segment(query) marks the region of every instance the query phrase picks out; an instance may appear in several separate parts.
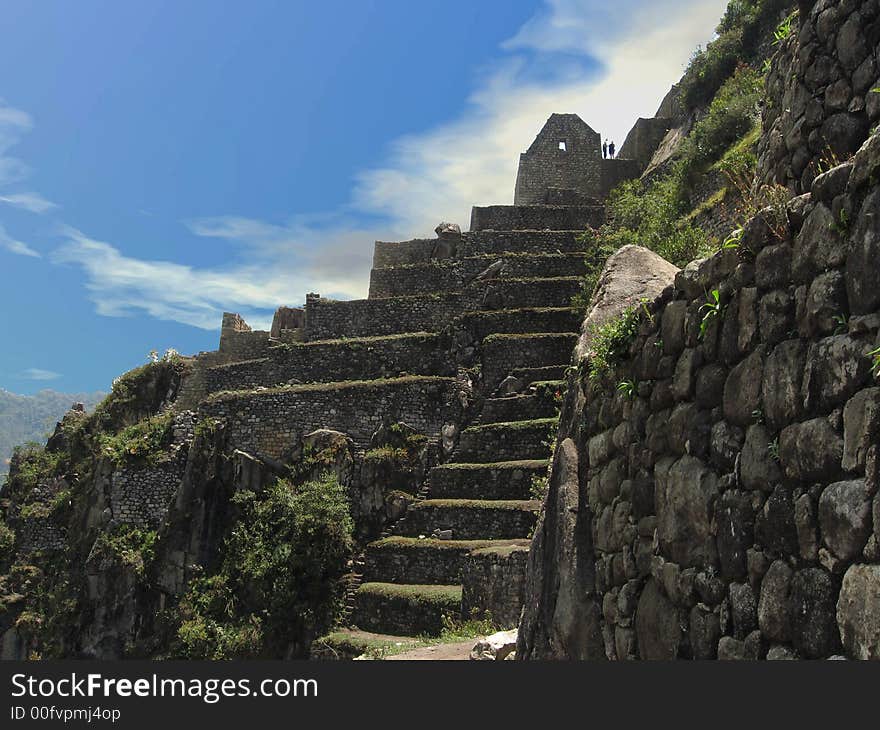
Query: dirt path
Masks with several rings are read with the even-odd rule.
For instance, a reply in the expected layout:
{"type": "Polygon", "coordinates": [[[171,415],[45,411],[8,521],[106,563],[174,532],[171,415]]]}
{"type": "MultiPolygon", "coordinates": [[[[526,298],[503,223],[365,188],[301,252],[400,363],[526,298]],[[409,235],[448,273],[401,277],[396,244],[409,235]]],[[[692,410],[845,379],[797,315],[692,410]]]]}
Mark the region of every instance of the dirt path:
{"type": "Polygon", "coordinates": [[[476,642],[475,638],[464,642],[427,646],[412,650],[399,654],[387,657],[387,661],[404,660],[433,660],[437,661],[464,660],[469,660],[470,652],[476,642]]]}

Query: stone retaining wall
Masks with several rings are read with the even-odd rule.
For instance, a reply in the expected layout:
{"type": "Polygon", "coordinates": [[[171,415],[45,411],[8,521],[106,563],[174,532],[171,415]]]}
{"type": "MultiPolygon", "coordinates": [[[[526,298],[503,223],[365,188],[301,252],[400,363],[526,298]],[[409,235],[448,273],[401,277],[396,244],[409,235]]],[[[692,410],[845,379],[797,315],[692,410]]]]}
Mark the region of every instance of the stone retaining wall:
{"type": "Polygon", "coordinates": [[[778,240],[759,217],[748,223],[741,248],[755,255],[751,262],[728,250],[680,271],[674,287],[653,304],[623,361],[595,387],[583,378],[572,378],[564,407],[544,521],[538,526],[530,560],[529,589],[518,654],[527,657],[654,659],[880,657],[880,389],[870,353],[880,346],[880,293],[876,276],[880,245],[876,220],[880,219],[880,136],[873,137],[852,161],[814,180],[811,194],[791,201],[789,234],[778,240]],[[721,307],[707,317],[707,292],[719,292],[721,307]],[[615,388],[625,380],[635,385],[631,399],[615,388]],[[553,617],[561,612],[576,618],[562,625],[553,617]],[[543,593],[549,585],[563,585],[556,594],[543,593]]]}

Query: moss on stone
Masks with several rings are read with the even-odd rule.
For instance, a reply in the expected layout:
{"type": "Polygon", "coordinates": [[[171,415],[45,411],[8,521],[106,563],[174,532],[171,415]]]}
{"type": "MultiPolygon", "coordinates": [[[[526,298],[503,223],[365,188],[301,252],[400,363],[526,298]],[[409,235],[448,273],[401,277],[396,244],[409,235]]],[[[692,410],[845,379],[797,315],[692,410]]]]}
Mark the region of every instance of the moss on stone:
{"type": "Polygon", "coordinates": [[[556,426],[558,422],[558,418],[546,418],[521,421],[496,423],[470,427],[462,433],[485,433],[503,431],[513,431],[526,430],[543,427],[549,429],[556,426]]]}
{"type": "Polygon", "coordinates": [[[435,468],[439,469],[453,471],[479,471],[501,469],[517,470],[522,469],[531,470],[546,469],[549,465],[550,459],[540,459],[538,460],[516,460],[488,463],[446,463],[435,468]]]}
{"type": "Polygon", "coordinates": [[[514,510],[537,511],[540,506],[539,502],[527,500],[487,500],[465,499],[439,499],[437,500],[425,500],[411,506],[410,510],[449,509],[490,510],[514,510]]]}
{"type": "Polygon", "coordinates": [[[452,607],[457,611],[460,604],[462,590],[461,586],[400,584],[384,583],[364,583],[358,588],[358,593],[389,599],[396,599],[410,602],[452,607]]]}
{"type": "Polygon", "coordinates": [[[527,545],[528,541],[519,539],[503,540],[451,540],[423,539],[412,537],[391,536],[372,543],[369,547],[376,550],[398,550],[402,549],[450,551],[469,551],[488,548],[515,545],[527,545]]]}
{"type": "Polygon", "coordinates": [[[322,392],[377,388],[414,384],[420,384],[424,385],[448,383],[453,382],[454,378],[437,376],[403,376],[395,378],[383,378],[371,380],[356,380],[327,383],[316,383],[282,386],[257,390],[235,391],[220,391],[208,397],[206,402],[227,401],[243,398],[262,397],[280,394],[322,392]]]}

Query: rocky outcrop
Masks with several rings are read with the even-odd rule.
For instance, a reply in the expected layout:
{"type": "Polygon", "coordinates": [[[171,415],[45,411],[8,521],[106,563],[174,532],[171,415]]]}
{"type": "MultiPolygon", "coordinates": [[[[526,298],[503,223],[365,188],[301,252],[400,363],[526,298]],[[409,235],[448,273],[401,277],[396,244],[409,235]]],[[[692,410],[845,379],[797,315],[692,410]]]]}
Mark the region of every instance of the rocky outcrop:
{"type": "Polygon", "coordinates": [[[588,355],[593,337],[597,328],[618,316],[624,311],[642,301],[655,299],[667,286],[671,285],[679,269],[650,250],[635,245],[627,245],[612,254],[605,263],[589,306],[589,311],[581,326],[581,333],[576,350],[576,357],[580,359],[588,355]]]}

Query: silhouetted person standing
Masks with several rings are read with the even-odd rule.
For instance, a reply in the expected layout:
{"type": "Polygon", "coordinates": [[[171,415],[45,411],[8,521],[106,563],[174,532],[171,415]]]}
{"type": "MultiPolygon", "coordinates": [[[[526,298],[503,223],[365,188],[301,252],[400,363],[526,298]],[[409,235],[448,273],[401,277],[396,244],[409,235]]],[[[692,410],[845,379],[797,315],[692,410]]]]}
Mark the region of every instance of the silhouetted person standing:
{"type": "Polygon", "coordinates": [[[610,158],[613,159],[615,156],[615,144],[612,140],[608,147],[608,150],[610,158]]]}
{"type": "Polygon", "coordinates": [[[602,145],[603,157],[607,159],[608,155],[608,142],[606,139],[602,145]]]}

